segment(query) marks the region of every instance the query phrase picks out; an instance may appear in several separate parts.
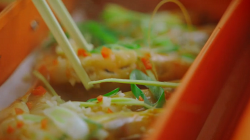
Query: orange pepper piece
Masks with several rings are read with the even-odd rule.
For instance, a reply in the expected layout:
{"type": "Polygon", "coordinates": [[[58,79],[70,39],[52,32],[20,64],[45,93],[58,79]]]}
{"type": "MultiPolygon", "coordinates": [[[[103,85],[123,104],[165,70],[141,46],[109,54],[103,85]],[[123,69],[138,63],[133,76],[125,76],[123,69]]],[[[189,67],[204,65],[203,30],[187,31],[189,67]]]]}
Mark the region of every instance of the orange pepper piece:
{"type": "Polygon", "coordinates": [[[43,95],[47,92],[42,86],[40,86],[36,87],[35,89],[33,89],[31,93],[34,95],[42,96],[43,95]]]}
{"type": "Polygon", "coordinates": [[[103,98],[102,94],[101,96],[100,94],[97,98],[98,102],[102,102],[103,98]]]}
{"type": "Polygon", "coordinates": [[[47,119],[43,119],[42,121],[41,119],[41,129],[45,129],[43,130],[47,129],[47,123],[48,123],[47,119]]]}
{"type": "Polygon", "coordinates": [[[144,57],[142,58],[141,59],[141,60],[143,64],[147,70],[152,69],[152,65],[149,59],[150,58],[144,57]]]}
{"type": "Polygon", "coordinates": [[[24,122],[22,121],[18,121],[17,124],[17,128],[21,128],[24,124],[24,122]]]}
{"type": "Polygon", "coordinates": [[[101,53],[104,59],[105,58],[110,58],[110,56],[112,52],[112,50],[106,47],[103,47],[101,51],[101,53]]]}
{"type": "Polygon", "coordinates": [[[29,110],[33,107],[33,103],[31,102],[27,102],[26,104],[29,109],[29,110]]]}
{"type": "Polygon", "coordinates": [[[86,57],[90,55],[83,49],[81,47],[79,50],[78,48],[77,55],[79,56],[86,57]]]}
{"type": "Polygon", "coordinates": [[[107,113],[113,113],[113,111],[109,108],[108,107],[107,113]]]}
{"type": "Polygon", "coordinates": [[[19,108],[15,108],[15,112],[17,116],[18,115],[25,113],[24,112],[23,110],[19,108]]]}
{"type": "Polygon", "coordinates": [[[7,133],[9,134],[13,133],[15,129],[11,126],[9,125],[7,129],[7,133]]]}
{"type": "Polygon", "coordinates": [[[140,101],[144,101],[144,100],[140,95],[138,100],[140,101]]]}

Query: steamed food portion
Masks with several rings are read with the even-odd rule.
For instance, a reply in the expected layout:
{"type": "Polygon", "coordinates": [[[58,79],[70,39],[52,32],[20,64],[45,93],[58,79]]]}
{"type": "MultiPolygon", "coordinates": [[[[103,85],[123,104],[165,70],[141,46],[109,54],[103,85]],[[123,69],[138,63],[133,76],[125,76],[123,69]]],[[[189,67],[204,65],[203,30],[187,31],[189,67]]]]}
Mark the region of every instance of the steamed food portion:
{"type": "MultiPolygon", "coordinates": [[[[100,22],[92,21],[86,21],[78,24],[79,28],[82,33],[95,47],[92,51],[88,52],[76,46],[73,40],[70,41],[75,51],[78,55],[82,65],[88,74],[91,80],[99,80],[109,78],[129,79],[129,75],[132,70],[137,68],[138,69],[145,72],[151,69],[157,80],[162,81],[178,80],[181,79],[189,67],[204,44],[209,35],[209,32],[193,27],[192,31],[188,30],[185,23],[178,14],[174,14],[169,12],[160,12],[154,17],[151,29],[151,44],[148,44],[148,36],[150,15],[127,10],[120,6],[111,4],[112,5],[108,5],[101,16],[100,22]]],[[[70,83],[73,85],[80,82],[71,65],[60,48],[60,46],[57,46],[41,58],[39,63],[36,67],[37,70],[45,66],[47,69],[47,74],[51,83],[56,84],[70,83]]],[[[101,84],[100,87],[108,87],[105,85],[101,84]]]]}
{"type": "MultiPolygon", "coordinates": [[[[42,86],[38,86],[29,92],[23,97],[19,99],[8,108],[0,112],[0,139],[16,139],[25,140],[29,139],[44,140],[59,140],[63,139],[68,140],[102,139],[111,140],[131,138],[139,139],[147,135],[150,130],[150,125],[160,113],[162,109],[158,109],[147,106],[143,101],[136,100],[132,93],[123,93],[116,89],[116,93],[109,97],[105,96],[99,96],[95,99],[92,99],[87,102],[77,102],[71,101],[65,102],[61,100],[59,96],[51,96],[42,86]]],[[[149,96],[149,100],[151,100],[149,96]]]]}
{"type": "Polygon", "coordinates": [[[156,13],[152,20],[152,24],[150,26],[151,13],[141,13],[129,10],[117,5],[113,4],[108,4],[101,15],[101,18],[99,22],[91,21],[83,22],[78,24],[79,28],[82,32],[95,46],[99,46],[103,45],[116,43],[120,44],[126,44],[130,43],[139,45],[145,47],[149,46],[155,48],[159,48],[163,47],[163,49],[157,52],[166,53],[174,51],[179,51],[183,52],[188,45],[188,52],[194,54],[198,54],[200,50],[209,36],[212,31],[212,26],[207,26],[191,27],[191,31],[187,27],[186,22],[182,17],[182,13],[162,11],[156,13]],[[150,29],[151,31],[150,35],[151,37],[151,44],[148,44],[148,35],[150,29]]]}
{"type": "MultiPolygon", "coordinates": [[[[129,79],[129,75],[134,69],[138,69],[143,71],[150,70],[157,76],[157,79],[161,81],[176,80],[181,78],[187,70],[191,64],[192,58],[187,57],[182,57],[175,53],[163,54],[158,53],[154,52],[150,49],[145,49],[141,47],[134,49],[128,49],[122,46],[118,45],[106,45],[106,47],[96,48],[94,53],[89,53],[80,48],[76,48],[75,50],[78,55],[82,65],[88,74],[92,81],[104,79],[108,78],[112,78],[129,79]],[[80,52],[83,51],[83,54],[80,52]]],[[[79,78],[76,75],[70,63],[66,58],[62,51],[57,53],[52,52],[44,55],[36,67],[38,70],[47,69],[45,74],[49,76],[49,79],[52,84],[61,84],[70,82],[73,85],[80,82],[79,78]]]]}

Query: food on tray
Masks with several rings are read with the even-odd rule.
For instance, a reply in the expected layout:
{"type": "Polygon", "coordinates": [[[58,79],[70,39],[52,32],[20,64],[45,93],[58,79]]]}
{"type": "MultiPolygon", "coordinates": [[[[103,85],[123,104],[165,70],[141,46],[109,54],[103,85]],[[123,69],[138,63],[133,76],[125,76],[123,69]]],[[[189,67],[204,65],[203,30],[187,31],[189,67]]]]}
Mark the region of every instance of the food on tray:
{"type": "MultiPolygon", "coordinates": [[[[91,21],[84,22],[77,24],[80,30],[90,44],[85,48],[79,47],[78,42],[69,36],[69,43],[66,41],[67,46],[58,40],[59,35],[65,36],[63,32],[56,37],[59,45],[50,40],[49,44],[41,53],[35,65],[33,73],[38,80],[34,87],[22,97],[15,102],[9,107],[0,112],[0,139],[21,140],[33,139],[42,140],[75,140],[88,139],[92,140],[99,139],[113,140],[118,139],[140,139],[149,135],[152,131],[150,125],[161,112],[167,100],[179,84],[178,82],[165,82],[172,80],[180,80],[190,66],[209,35],[209,31],[193,28],[191,32],[186,28],[184,23],[178,15],[167,12],[158,13],[155,17],[150,36],[147,36],[151,27],[147,25],[150,19],[150,15],[130,11],[116,5],[110,5],[104,10],[101,22],[91,21]],[[78,75],[87,72],[84,78],[78,75]],[[77,84],[82,82],[86,89],[81,86],[77,84]],[[94,49],[90,50],[90,46],[94,46],[94,49]],[[71,86],[64,86],[69,82],[71,86]]],[[[46,1],[33,0],[39,10],[46,12],[46,1]]],[[[51,16],[51,24],[47,23],[49,27],[58,26],[53,24],[53,16],[47,13],[47,16],[51,16]]],[[[54,0],[49,0],[51,6],[60,1],[54,0]]],[[[56,13],[61,10],[57,7],[56,13]]],[[[54,28],[52,33],[57,32],[54,28]]]]}

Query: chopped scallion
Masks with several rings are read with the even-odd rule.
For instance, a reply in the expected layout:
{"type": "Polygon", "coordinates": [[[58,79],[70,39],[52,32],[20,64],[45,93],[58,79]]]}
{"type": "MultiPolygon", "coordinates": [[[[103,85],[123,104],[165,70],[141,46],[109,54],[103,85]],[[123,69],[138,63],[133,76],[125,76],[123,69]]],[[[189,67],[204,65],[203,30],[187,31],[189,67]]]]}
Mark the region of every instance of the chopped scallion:
{"type": "Polygon", "coordinates": [[[127,84],[131,84],[146,85],[156,86],[167,87],[172,87],[174,88],[179,86],[179,83],[165,82],[153,81],[141,80],[137,80],[121,79],[113,78],[109,78],[107,79],[106,79],[94,81],[89,82],[89,84],[96,84],[108,82],[122,83],[127,84]]]}

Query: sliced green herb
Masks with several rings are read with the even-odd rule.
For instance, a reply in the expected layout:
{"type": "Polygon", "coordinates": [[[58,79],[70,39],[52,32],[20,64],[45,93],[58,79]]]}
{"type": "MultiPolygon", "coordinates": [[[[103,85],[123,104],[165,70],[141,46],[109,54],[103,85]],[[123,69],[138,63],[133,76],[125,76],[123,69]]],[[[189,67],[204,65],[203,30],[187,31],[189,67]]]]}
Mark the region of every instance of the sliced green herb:
{"type": "Polygon", "coordinates": [[[63,103],[65,101],[61,99],[60,97],[53,88],[50,84],[42,74],[36,70],[32,72],[34,73],[33,74],[41,81],[42,81],[46,88],[49,92],[51,94],[54,96],[58,96],[59,98],[57,98],[57,100],[59,103],[63,103]]]}
{"type": "MultiPolygon", "coordinates": [[[[153,93],[154,97],[157,101],[155,104],[155,107],[161,107],[163,106],[165,102],[165,98],[164,89],[162,87],[156,86],[144,85],[149,88],[149,90],[153,93]]],[[[136,69],[132,71],[130,75],[130,79],[137,80],[145,80],[152,81],[152,79],[145,74],[139,70],[136,69]]]]}
{"type": "Polygon", "coordinates": [[[127,84],[131,84],[146,85],[156,86],[167,87],[172,87],[174,88],[179,86],[179,83],[165,82],[154,81],[142,80],[138,80],[122,79],[113,78],[110,78],[101,80],[96,81],[92,81],[88,83],[91,84],[96,84],[108,82],[122,83],[127,84]]]}
{"type": "Polygon", "coordinates": [[[82,139],[86,137],[89,133],[89,128],[86,122],[81,119],[76,113],[68,109],[62,107],[56,106],[55,107],[46,109],[43,111],[45,116],[47,116],[57,127],[59,129],[66,134],[74,139],[82,139]]]}
{"type": "MultiPolygon", "coordinates": [[[[115,98],[111,98],[111,104],[122,105],[136,105],[143,106],[147,108],[152,108],[151,106],[147,104],[142,101],[139,101],[135,99],[122,97],[119,97],[115,98]]],[[[88,107],[93,106],[100,105],[100,103],[96,101],[92,101],[94,102],[74,102],[76,103],[80,103],[80,107],[88,107]]]]}
{"type": "Polygon", "coordinates": [[[92,21],[88,21],[86,22],[81,22],[77,24],[79,29],[80,30],[82,34],[86,35],[90,35],[91,37],[91,42],[92,42],[96,45],[112,44],[117,42],[118,40],[117,35],[108,28],[102,24],[98,23],[100,22],[92,21]]]}
{"type": "Polygon", "coordinates": [[[101,129],[103,128],[103,125],[92,120],[87,118],[84,118],[83,120],[88,123],[90,127],[89,126],[90,130],[90,133],[87,137],[86,139],[90,139],[94,137],[95,137],[96,133],[101,129]]]}
{"type": "Polygon", "coordinates": [[[153,105],[147,98],[140,88],[135,85],[136,84],[131,84],[131,90],[133,94],[134,94],[137,99],[139,99],[140,95],[142,97],[145,103],[151,106],[153,106],[153,105]]]}
{"type": "MultiPolygon", "coordinates": [[[[120,88],[116,88],[116,89],[110,92],[103,95],[103,96],[110,97],[115,95],[119,92],[120,88]]],[[[86,102],[90,102],[97,101],[97,98],[92,98],[94,99],[90,99],[86,102]]]]}
{"type": "Polygon", "coordinates": [[[181,58],[189,62],[193,62],[194,61],[196,57],[194,55],[187,53],[183,54],[181,54],[181,58]]]}

